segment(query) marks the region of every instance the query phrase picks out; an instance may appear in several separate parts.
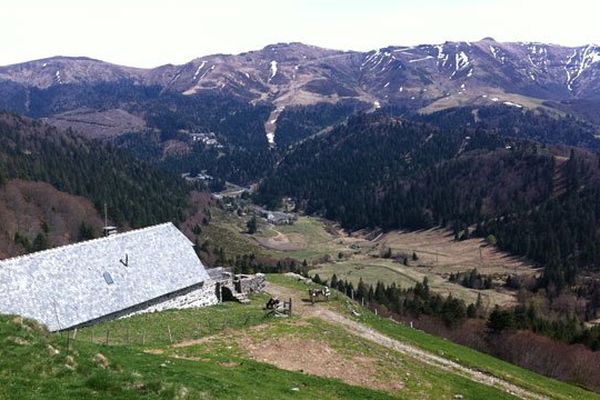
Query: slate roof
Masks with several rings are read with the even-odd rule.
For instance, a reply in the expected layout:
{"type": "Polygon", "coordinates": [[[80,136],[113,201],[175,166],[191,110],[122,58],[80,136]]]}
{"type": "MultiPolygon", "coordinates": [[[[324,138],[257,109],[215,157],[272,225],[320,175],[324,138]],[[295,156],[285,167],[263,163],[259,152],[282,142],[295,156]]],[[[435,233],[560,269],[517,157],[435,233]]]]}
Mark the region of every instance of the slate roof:
{"type": "Polygon", "coordinates": [[[167,223],[17,257],[0,261],[0,313],[21,315],[45,323],[50,331],[62,330],[119,311],[210,279],[203,265],[193,250],[193,244],[171,223],[167,223]]]}

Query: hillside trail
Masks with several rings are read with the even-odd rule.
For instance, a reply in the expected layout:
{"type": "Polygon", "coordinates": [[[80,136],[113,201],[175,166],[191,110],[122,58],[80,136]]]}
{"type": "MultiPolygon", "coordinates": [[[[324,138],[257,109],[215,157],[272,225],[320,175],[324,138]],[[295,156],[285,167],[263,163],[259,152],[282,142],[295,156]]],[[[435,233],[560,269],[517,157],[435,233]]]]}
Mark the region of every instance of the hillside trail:
{"type": "Polygon", "coordinates": [[[414,346],[389,337],[368,327],[360,322],[354,321],[318,303],[312,304],[297,290],[267,283],[266,291],[272,295],[278,297],[282,300],[292,299],[294,305],[293,310],[294,315],[303,318],[318,318],[345,328],[348,332],[392,350],[402,353],[434,367],[455,373],[477,382],[498,388],[523,399],[548,399],[546,397],[523,388],[496,376],[467,367],[443,357],[418,348],[414,346]]]}

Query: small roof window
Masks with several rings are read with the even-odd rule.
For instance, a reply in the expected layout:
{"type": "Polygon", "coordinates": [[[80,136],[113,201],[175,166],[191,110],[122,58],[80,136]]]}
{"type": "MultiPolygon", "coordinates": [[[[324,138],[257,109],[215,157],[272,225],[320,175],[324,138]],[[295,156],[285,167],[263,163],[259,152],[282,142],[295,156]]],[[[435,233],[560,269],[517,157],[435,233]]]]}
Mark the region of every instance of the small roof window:
{"type": "Polygon", "coordinates": [[[104,272],[103,275],[104,279],[106,282],[106,283],[110,285],[115,283],[114,282],[113,279],[109,272],[104,272]]]}

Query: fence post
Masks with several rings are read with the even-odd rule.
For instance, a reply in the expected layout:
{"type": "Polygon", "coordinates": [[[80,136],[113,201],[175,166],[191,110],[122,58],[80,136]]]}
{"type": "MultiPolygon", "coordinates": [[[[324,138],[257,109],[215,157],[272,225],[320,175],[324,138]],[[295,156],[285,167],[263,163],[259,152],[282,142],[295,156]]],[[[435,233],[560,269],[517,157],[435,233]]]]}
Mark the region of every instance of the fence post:
{"type": "Polygon", "coordinates": [[[143,331],[142,334],[142,345],[145,345],[145,331],[143,331]]]}
{"type": "Polygon", "coordinates": [[[172,336],[169,324],[167,327],[168,329],[169,338],[171,345],[173,342],[172,336]]]}
{"type": "Polygon", "coordinates": [[[107,345],[109,344],[109,340],[110,330],[107,329],[106,334],[106,340],[105,344],[107,345]]]}
{"type": "Polygon", "coordinates": [[[292,299],[290,296],[289,301],[289,315],[291,318],[292,314],[292,299]]]}
{"type": "Polygon", "coordinates": [[[94,343],[94,330],[92,327],[91,332],[91,342],[89,343],[94,343]]]}

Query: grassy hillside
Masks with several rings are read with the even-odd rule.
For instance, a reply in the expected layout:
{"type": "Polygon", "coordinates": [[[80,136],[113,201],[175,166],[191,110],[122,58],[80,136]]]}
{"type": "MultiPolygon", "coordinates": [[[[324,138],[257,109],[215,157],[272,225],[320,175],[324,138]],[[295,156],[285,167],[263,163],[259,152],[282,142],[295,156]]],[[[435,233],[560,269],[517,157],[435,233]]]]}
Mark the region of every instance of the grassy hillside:
{"type": "Polygon", "coordinates": [[[146,314],[94,326],[69,335],[49,334],[36,323],[16,317],[0,316],[0,399],[69,399],[73,398],[156,399],[266,398],[383,399],[451,399],[458,394],[464,398],[507,399],[526,396],[530,398],[591,399],[600,397],[588,391],[529,372],[491,357],[376,316],[340,295],[329,302],[312,306],[306,299],[306,284],[280,275],[269,275],[270,291],[283,298],[292,297],[294,301],[294,317],[287,319],[267,318],[261,308],[268,295],[255,296],[250,306],[229,303],[208,308],[146,314]],[[106,346],[106,331],[110,338],[106,346]]]}
{"type": "Polygon", "coordinates": [[[279,399],[293,398],[310,399],[317,397],[327,399],[388,399],[392,397],[383,393],[344,384],[340,382],[278,369],[267,364],[246,360],[233,365],[218,357],[200,360],[186,360],[145,353],[138,349],[124,346],[108,346],[82,341],[72,342],[72,350],[66,351],[66,338],[48,334],[35,323],[17,318],[2,316],[0,320],[0,338],[2,342],[0,362],[0,399],[73,399],[77,398],[116,399],[236,399],[243,398],[262,399],[266,398],[279,399]]]}
{"type": "MultiPolygon", "coordinates": [[[[335,310],[348,318],[366,325],[372,329],[385,335],[456,362],[463,366],[501,378],[546,397],[560,399],[599,399],[600,395],[578,387],[554,379],[548,378],[534,372],[524,369],[491,356],[441,338],[376,315],[357,303],[334,291],[333,300],[327,303],[327,307],[335,310]]],[[[274,281],[279,285],[298,291],[306,291],[306,286],[302,282],[292,281],[284,276],[270,275],[269,280],[274,281]]]]}

